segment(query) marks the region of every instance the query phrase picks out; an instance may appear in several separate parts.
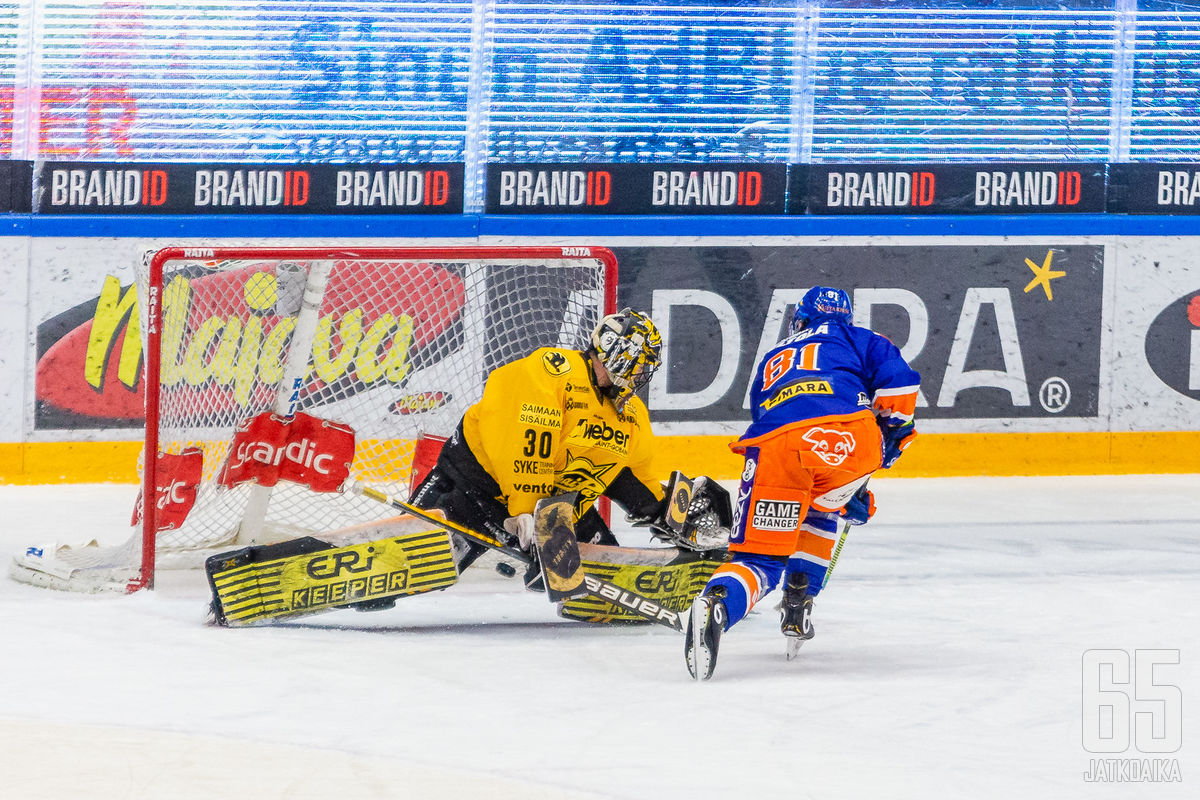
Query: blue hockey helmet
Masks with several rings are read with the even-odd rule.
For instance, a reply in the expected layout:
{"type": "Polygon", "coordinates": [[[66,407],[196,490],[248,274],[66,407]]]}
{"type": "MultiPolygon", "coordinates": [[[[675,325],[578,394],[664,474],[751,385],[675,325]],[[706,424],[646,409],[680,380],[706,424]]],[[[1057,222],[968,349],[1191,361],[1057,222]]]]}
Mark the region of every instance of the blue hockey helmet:
{"type": "Polygon", "coordinates": [[[793,314],[789,330],[793,335],[825,317],[850,324],[852,319],[852,307],[849,294],[845,290],[828,287],[816,286],[807,291],[797,305],[793,314]]]}

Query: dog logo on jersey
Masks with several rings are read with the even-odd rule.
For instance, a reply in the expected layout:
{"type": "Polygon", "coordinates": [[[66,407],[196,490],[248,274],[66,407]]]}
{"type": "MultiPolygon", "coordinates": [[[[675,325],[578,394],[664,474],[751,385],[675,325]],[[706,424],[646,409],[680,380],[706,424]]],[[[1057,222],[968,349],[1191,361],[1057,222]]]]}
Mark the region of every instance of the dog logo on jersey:
{"type": "Polygon", "coordinates": [[[855,451],[856,442],[852,435],[847,432],[817,427],[808,430],[802,438],[811,444],[811,451],[827,464],[831,466],[839,466],[855,451]]]}

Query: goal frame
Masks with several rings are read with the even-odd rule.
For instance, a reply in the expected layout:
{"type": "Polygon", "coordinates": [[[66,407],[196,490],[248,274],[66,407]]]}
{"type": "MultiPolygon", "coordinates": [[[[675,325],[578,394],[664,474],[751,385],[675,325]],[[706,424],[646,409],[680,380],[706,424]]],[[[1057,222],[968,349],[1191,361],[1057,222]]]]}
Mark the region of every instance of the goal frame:
{"type": "Polygon", "coordinates": [[[268,251],[272,258],[301,261],[330,260],[427,260],[436,261],[475,260],[592,258],[603,265],[603,315],[616,312],[618,269],[616,257],[608,248],[592,246],[495,246],[397,247],[376,246],[364,247],[274,247],[264,246],[210,247],[166,247],[155,251],[148,263],[148,283],[145,301],[144,382],[145,432],[143,449],[141,557],[137,575],[128,585],[127,592],[154,588],[158,528],[157,497],[157,460],[161,411],[160,393],[163,323],[162,289],[164,265],[171,260],[198,259],[232,260],[262,258],[268,251]]]}

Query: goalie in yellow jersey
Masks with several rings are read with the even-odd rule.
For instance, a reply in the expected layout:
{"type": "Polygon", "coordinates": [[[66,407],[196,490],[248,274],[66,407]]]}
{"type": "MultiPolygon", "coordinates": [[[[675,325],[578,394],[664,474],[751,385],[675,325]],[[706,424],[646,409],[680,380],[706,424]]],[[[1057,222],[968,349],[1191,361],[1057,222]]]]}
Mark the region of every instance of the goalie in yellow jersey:
{"type": "MultiPolygon", "coordinates": [[[[565,492],[576,492],[575,529],[580,542],[614,546],[618,543],[594,505],[602,494],[620,504],[634,524],[649,524],[655,533],[676,545],[702,551],[724,547],[731,521],[728,493],[713,481],[697,478],[694,508],[680,535],[663,523],[667,504],[651,470],[653,436],[646,406],[637,395],[661,365],[661,335],[647,315],[627,308],[600,320],[585,351],[545,347],[494,370],[488,377],[481,400],[467,410],[454,434],[442,448],[435,466],[412,494],[411,504],[428,509],[440,509],[450,520],[471,529],[486,532],[533,554],[535,537],[532,513],[538,500],[565,492]]],[[[454,535],[455,559],[460,572],[474,562],[486,548],[454,535]]],[[[526,575],[526,586],[538,589],[539,571],[535,561],[526,575]]]]}

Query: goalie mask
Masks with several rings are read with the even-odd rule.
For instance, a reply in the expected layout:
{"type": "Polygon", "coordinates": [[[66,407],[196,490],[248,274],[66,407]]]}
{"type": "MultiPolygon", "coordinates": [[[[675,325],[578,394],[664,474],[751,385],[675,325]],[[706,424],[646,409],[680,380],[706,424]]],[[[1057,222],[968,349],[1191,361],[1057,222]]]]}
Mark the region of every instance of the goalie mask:
{"type": "Polygon", "coordinates": [[[852,317],[852,308],[849,294],[845,290],[827,287],[817,286],[808,290],[796,307],[789,328],[789,335],[793,335],[824,319],[833,319],[851,325],[852,317]]]}
{"type": "Polygon", "coordinates": [[[632,396],[648,383],[660,365],[661,349],[661,335],[651,319],[644,314],[625,308],[619,312],[602,318],[592,334],[591,349],[607,372],[612,385],[603,392],[612,399],[617,409],[621,411],[632,396]]]}

